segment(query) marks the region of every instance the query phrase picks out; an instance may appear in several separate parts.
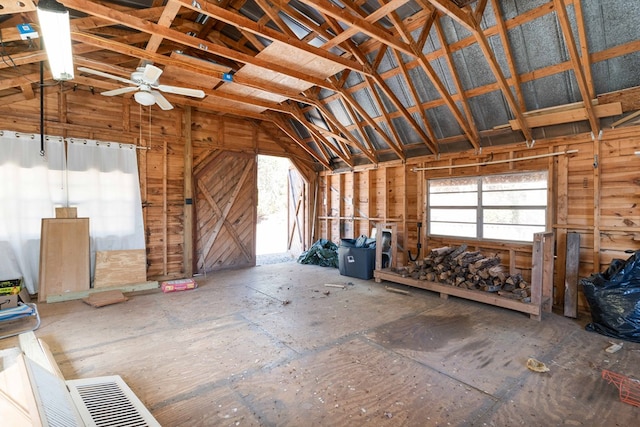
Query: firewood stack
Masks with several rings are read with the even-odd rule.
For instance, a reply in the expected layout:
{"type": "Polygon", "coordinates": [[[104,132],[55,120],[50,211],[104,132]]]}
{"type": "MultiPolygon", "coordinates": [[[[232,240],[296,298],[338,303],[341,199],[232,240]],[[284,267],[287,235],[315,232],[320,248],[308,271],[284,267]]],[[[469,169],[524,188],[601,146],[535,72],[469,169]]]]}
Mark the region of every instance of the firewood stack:
{"type": "Polygon", "coordinates": [[[504,272],[500,262],[500,258],[495,254],[485,255],[477,251],[467,251],[467,244],[456,247],[447,246],[432,250],[426,258],[412,263],[396,272],[404,276],[409,276],[415,279],[441,283],[472,290],[480,290],[495,293],[503,297],[519,300],[525,302],[530,302],[531,291],[530,286],[519,274],[510,275],[504,272]]]}

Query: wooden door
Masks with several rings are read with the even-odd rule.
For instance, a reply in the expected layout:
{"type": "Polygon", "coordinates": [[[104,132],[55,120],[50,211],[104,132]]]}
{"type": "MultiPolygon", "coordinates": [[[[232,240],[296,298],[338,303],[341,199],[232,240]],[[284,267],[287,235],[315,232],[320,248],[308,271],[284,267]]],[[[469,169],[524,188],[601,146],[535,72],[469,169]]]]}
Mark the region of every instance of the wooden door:
{"type": "Polygon", "coordinates": [[[295,257],[297,257],[308,248],[306,242],[308,242],[308,229],[306,220],[308,204],[306,203],[307,195],[307,185],[301,176],[294,168],[290,168],[288,174],[288,228],[287,251],[295,257]]]}
{"type": "Polygon", "coordinates": [[[194,256],[198,272],[202,273],[231,268],[255,266],[256,262],[255,248],[257,205],[257,171],[255,155],[226,152],[215,152],[210,155],[194,177],[196,208],[195,252],[194,256]]]}

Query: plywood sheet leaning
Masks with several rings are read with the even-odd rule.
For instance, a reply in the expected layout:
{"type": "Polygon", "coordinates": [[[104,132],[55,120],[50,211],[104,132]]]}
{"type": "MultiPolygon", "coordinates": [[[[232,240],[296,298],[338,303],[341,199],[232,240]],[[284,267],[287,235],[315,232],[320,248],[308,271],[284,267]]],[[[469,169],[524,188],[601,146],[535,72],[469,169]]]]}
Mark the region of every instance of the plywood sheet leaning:
{"type": "Polygon", "coordinates": [[[146,253],[145,249],[138,249],[134,250],[96,251],[96,258],[94,280],[93,288],[103,288],[135,283],[141,283],[146,281],[146,253]]]}
{"type": "Polygon", "coordinates": [[[38,302],[46,301],[47,295],[55,295],[89,289],[90,285],[89,225],[89,218],[60,219],[42,218],[38,302]]]}

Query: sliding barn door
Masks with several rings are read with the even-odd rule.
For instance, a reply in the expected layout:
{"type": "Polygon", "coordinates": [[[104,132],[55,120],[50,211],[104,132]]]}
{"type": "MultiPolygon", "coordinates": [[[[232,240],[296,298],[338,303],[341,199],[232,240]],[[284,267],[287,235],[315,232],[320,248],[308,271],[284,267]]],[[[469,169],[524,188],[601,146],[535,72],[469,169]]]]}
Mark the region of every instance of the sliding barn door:
{"type": "Polygon", "coordinates": [[[306,242],[308,241],[307,211],[308,205],[306,202],[307,198],[307,186],[301,175],[295,169],[291,168],[288,172],[288,230],[287,251],[295,257],[299,256],[302,252],[308,249],[306,242]]]}
{"type": "Polygon", "coordinates": [[[216,152],[211,155],[198,170],[194,178],[196,202],[195,258],[198,272],[203,273],[223,269],[255,266],[256,260],[255,251],[257,192],[257,177],[256,156],[227,152],[216,152]]]}

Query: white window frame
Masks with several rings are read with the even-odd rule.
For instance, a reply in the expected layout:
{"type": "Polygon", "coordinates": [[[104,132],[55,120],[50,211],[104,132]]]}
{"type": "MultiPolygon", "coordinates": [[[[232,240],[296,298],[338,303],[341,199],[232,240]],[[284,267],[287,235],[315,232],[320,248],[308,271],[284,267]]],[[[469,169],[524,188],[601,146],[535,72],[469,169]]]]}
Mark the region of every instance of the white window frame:
{"type": "Polygon", "coordinates": [[[428,179],[426,203],[427,213],[427,233],[429,237],[448,237],[452,238],[479,241],[511,241],[519,243],[533,242],[533,233],[546,231],[547,226],[548,192],[548,171],[544,170],[520,172],[476,176],[447,177],[428,179]],[[514,188],[503,190],[488,190],[482,187],[485,179],[545,174],[544,184],[537,186],[527,186],[520,189],[514,188]],[[530,192],[537,192],[539,200],[544,198],[544,205],[539,202],[530,204],[521,202],[511,205],[502,204],[490,205],[484,203],[488,196],[502,191],[509,191],[525,193],[530,192]],[[485,222],[485,213],[502,210],[507,211],[531,212],[534,216],[544,217],[544,223],[510,222],[501,223],[497,222],[485,222]],[[434,192],[433,195],[443,196],[451,200],[450,204],[432,204],[432,184],[449,180],[449,184],[455,187],[456,181],[460,181],[460,187],[451,191],[444,191],[434,192]],[[466,220],[454,221],[442,220],[447,211],[457,210],[461,213],[468,209],[469,213],[466,220]],[[438,224],[446,225],[459,224],[461,233],[457,234],[450,234],[434,231],[438,224]],[[509,228],[520,228],[522,232],[519,238],[512,235],[495,235],[500,227],[509,228]],[[495,226],[492,236],[487,226],[495,226]],[[475,205],[471,200],[475,198],[475,205]],[[523,237],[529,234],[530,238],[523,237]],[[435,214],[436,209],[440,215],[435,214]]]}

